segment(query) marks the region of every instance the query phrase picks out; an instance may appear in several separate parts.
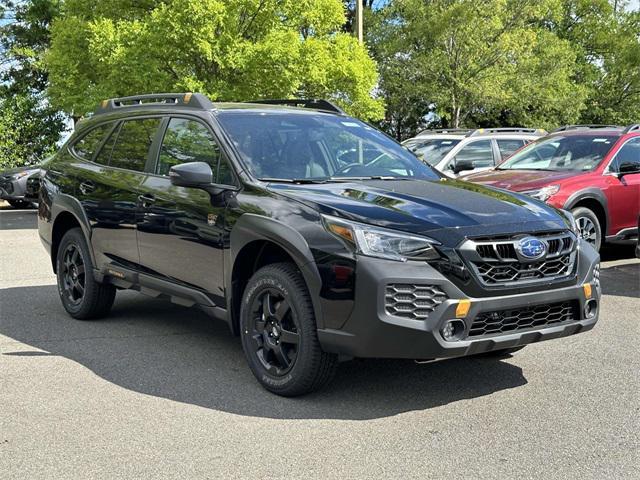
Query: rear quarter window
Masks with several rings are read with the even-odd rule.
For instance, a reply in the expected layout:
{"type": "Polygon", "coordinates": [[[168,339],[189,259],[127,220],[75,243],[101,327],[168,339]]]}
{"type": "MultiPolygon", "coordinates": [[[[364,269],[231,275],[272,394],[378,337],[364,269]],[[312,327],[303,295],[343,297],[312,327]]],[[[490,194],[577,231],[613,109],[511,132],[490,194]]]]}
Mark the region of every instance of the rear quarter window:
{"type": "Polygon", "coordinates": [[[97,151],[105,137],[112,127],[114,123],[108,123],[97,126],[91,129],[87,132],[81,135],[79,139],[72,144],[71,149],[74,154],[79,157],[86,160],[91,160],[95,153],[97,151]]]}

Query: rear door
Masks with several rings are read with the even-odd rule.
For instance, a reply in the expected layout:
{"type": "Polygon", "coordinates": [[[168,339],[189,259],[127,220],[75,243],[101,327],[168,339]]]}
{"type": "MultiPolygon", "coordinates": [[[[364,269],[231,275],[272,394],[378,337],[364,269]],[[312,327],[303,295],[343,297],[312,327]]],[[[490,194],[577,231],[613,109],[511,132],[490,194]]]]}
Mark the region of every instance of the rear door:
{"type": "Polygon", "coordinates": [[[495,139],[498,149],[500,155],[498,159],[498,163],[508,158],[514,153],[525,145],[526,141],[519,139],[497,138],[495,139]]]}
{"type": "Polygon", "coordinates": [[[162,119],[157,117],[125,120],[115,124],[99,151],[92,157],[92,161],[83,162],[77,166],[81,171],[77,195],[88,217],[92,230],[91,243],[96,254],[97,266],[101,267],[109,262],[135,268],[139,263],[136,233],[136,213],[139,193],[139,186],[144,177],[144,169],[147,162],[152,142],[162,119]]]}
{"type": "Polygon", "coordinates": [[[219,198],[212,199],[208,193],[199,189],[173,186],[168,175],[171,166],[183,163],[198,161],[208,163],[212,168],[215,183],[228,185],[234,183],[234,176],[214,134],[208,126],[198,119],[189,117],[172,117],[166,121],[165,128],[160,146],[150,169],[141,185],[141,206],[137,226],[141,265],[147,270],[159,276],[207,291],[217,304],[224,305],[223,284],[223,250],[226,238],[225,223],[225,203],[219,198]]]}

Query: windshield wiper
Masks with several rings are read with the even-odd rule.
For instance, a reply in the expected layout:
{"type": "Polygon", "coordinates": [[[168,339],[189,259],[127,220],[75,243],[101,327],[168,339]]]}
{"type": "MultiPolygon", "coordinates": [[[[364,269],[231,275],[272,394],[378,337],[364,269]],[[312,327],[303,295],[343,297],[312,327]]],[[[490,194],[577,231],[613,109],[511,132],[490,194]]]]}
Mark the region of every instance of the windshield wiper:
{"type": "Polygon", "coordinates": [[[319,184],[326,183],[328,179],[321,179],[299,178],[277,178],[268,177],[264,178],[258,178],[258,180],[266,182],[284,183],[303,184],[319,184]]]}
{"type": "Polygon", "coordinates": [[[377,176],[364,176],[342,177],[330,177],[329,180],[334,181],[350,181],[371,180],[416,180],[412,177],[405,177],[383,176],[379,175],[377,176]]]}

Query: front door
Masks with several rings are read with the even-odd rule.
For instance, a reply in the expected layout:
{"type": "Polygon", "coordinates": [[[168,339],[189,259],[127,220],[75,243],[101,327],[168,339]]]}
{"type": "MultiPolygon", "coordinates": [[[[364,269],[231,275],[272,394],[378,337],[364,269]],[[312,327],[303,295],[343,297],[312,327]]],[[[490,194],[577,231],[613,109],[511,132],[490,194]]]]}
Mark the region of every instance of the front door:
{"type": "Polygon", "coordinates": [[[181,163],[199,161],[208,163],[214,173],[214,182],[222,184],[232,183],[230,170],[210,129],[197,119],[175,117],[169,120],[154,166],[141,184],[141,201],[137,224],[140,258],[143,268],[158,276],[206,291],[218,305],[224,305],[223,276],[223,250],[226,236],[224,219],[225,207],[219,198],[211,198],[208,193],[200,189],[179,187],[171,184],[168,174],[170,167],[181,163]]]}
{"type": "Polygon", "coordinates": [[[609,234],[614,235],[624,229],[636,227],[640,210],[640,173],[628,173],[621,176],[620,169],[623,164],[640,166],[640,137],[634,137],[629,140],[619,149],[610,165],[607,178],[609,192],[609,209],[611,225],[609,229],[609,234]]]}

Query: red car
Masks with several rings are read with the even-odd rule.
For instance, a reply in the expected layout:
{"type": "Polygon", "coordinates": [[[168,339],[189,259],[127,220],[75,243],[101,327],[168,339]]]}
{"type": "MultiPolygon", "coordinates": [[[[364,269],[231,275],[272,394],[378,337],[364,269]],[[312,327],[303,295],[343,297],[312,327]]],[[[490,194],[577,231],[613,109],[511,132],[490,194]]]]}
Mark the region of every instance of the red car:
{"type": "Polygon", "coordinates": [[[594,125],[576,125],[562,127],[523,148],[493,169],[464,177],[465,180],[527,194],[558,208],[569,210],[573,213],[581,236],[588,241],[597,249],[606,241],[629,240],[637,236],[637,223],[640,212],[640,123],[626,127],[594,125]]]}

